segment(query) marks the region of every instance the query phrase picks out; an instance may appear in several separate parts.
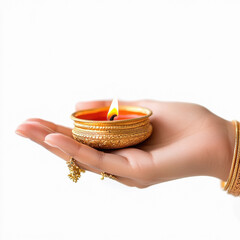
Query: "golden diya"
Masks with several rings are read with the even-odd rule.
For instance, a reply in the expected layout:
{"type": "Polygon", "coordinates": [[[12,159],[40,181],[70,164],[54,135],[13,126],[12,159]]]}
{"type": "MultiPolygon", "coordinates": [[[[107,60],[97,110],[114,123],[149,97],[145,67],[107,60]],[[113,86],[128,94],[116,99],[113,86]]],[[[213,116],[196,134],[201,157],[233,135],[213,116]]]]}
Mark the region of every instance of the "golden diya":
{"type": "Polygon", "coordinates": [[[152,114],[152,111],[146,108],[133,106],[118,106],[118,102],[117,99],[113,99],[110,108],[106,107],[83,110],[75,112],[71,115],[71,118],[74,122],[74,127],[72,131],[73,138],[78,141],[85,144],[95,148],[102,149],[117,149],[132,146],[140,143],[147,139],[151,135],[152,131],[152,126],[150,122],[149,118],[152,114]]]}

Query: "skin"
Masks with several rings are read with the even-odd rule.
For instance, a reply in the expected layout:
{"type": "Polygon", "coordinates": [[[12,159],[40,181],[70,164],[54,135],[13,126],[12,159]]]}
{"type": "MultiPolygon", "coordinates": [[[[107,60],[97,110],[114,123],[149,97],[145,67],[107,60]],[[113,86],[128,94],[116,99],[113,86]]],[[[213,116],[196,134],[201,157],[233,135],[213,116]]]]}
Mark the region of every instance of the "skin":
{"type": "MultiPolygon", "coordinates": [[[[171,102],[163,102],[148,100],[139,100],[141,101],[127,102],[120,101],[119,104],[124,105],[130,105],[146,107],[153,111],[153,115],[150,119],[153,126],[153,133],[150,138],[143,143],[133,147],[105,152],[97,150],[76,141],[72,138],[71,129],[40,119],[29,119],[22,124],[17,128],[16,133],[20,135],[28,138],[44,147],[54,154],[67,161],[71,156],[75,158],[78,165],[84,169],[98,174],[105,172],[115,175],[117,177],[117,181],[126,185],[140,188],[144,188],[158,183],[181,178],[193,176],[211,176],[226,181],[228,177],[232,162],[235,140],[234,138],[235,132],[233,123],[223,119],[215,115],[205,108],[199,105],[187,103],[171,102]]],[[[91,102],[81,102],[76,105],[76,110],[110,106],[111,101],[95,101],[91,102]]]]}

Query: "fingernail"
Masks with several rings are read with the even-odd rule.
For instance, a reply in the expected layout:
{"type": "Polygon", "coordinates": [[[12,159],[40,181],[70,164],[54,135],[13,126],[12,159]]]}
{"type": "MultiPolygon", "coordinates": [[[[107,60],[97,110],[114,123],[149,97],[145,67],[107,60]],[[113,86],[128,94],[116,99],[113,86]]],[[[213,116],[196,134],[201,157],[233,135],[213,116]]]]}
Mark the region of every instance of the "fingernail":
{"type": "Polygon", "coordinates": [[[44,140],[44,144],[45,143],[50,146],[56,148],[57,148],[63,152],[66,153],[65,151],[58,146],[52,143],[47,140],[44,140]]]}
{"type": "Polygon", "coordinates": [[[27,136],[23,134],[23,133],[18,130],[16,130],[15,133],[20,136],[23,137],[27,138],[27,136]]]}
{"type": "Polygon", "coordinates": [[[50,146],[53,147],[58,148],[58,146],[57,146],[54,144],[53,144],[46,140],[44,140],[44,144],[45,143],[50,146]]]}

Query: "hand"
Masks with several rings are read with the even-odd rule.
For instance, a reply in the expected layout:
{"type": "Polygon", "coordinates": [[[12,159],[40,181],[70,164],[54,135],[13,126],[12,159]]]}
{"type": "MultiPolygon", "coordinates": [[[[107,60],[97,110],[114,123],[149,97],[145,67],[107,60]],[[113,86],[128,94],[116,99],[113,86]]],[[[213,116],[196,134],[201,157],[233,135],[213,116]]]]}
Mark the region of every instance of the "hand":
{"type": "MultiPolygon", "coordinates": [[[[234,127],[232,123],[221,118],[215,115],[205,108],[199,105],[186,103],[163,102],[147,100],[127,102],[120,102],[120,104],[147,107],[153,111],[153,115],[150,119],[153,126],[153,133],[150,138],[143,143],[133,147],[105,152],[97,150],[76,141],[72,138],[71,129],[40,119],[30,119],[20,125],[16,131],[18,134],[29,138],[65,160],[69,160],[70,156],[74,157],[78,165],[83,169],[97,173],[105,172],[116,176],[118,181],[126,185],[142,188],[155,184],[175,179],[186,177],[203,175],[216,177],[222,180],[226,181],[230,170],[234,146],[234,127]]],[[[110,106],[111,101],[95,101],[93,102],[81,102],[76,105],[77,110],[107,106],[110,106]]]]}

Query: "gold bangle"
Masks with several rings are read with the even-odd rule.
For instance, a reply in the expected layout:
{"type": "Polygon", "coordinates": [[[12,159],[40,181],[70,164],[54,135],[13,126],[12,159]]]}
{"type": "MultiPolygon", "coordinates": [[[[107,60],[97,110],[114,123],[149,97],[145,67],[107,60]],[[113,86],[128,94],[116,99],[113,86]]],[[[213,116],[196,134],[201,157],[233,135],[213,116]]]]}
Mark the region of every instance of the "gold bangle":
{"type": "MultiPolygon", "coordinates": [[[[240,163],[240,148],[239,144],[240,138],[238,140],[238,148],[237,155],[235,163],[235,165],[231,182],[228,189],[228,193],[233,195],[235,196],[239,196],[240,194],[240,171],[239,167],[240,163]]],[[[239,128],[239,124],[238,122],[238,126],[239,128]]]]}
{"type": "Polygon", "coordinates": [[[229,176],[227,182],[224,187],[224,190],[231,194],[235,196],[239,196],[240,194],[240,152],[240,135],[239,131],[240,129],[239,122],[235,121],[234,120],[235,126],[235,141],[234,154],[231,168],[229,176]]]}
{"type": "Polygon", "coordinates": [[[237,120],[233,121],[233,123],[235,127],[235,142],[233,158],[231,168],[228,179],[226,183],[222,181],[222,187],[225,191],[228,190],[230,183],[232,179],[233,172],[235,167],[235,164],[237,156],[238,151],[239,139],[239,125],[237,121],[235,121],[237,120]]]}

